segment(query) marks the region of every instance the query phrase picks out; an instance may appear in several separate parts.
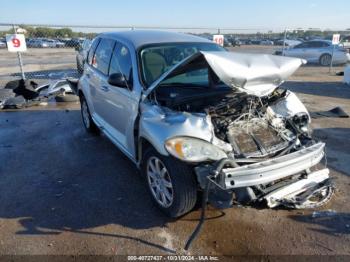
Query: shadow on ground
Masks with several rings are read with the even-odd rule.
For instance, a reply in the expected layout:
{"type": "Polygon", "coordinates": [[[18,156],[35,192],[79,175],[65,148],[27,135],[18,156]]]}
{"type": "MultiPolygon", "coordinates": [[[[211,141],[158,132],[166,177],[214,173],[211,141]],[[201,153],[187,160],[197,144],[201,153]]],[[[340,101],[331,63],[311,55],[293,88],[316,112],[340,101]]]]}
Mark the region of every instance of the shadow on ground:
{"type": "Polygon", "coordinates": [[[283,83],[282,88],[289,89],[289,90],[294,92],[313,95],[317,96],[336,97],[334,98],[350,99],[350,86],[340,82],[309,82],[291,81],[290,81],[283,83]]]}
{"type": "Polygon", "coordinates": [[[339,172],[343,173],[348,176],[350,176],[350,166],[348,162],[350,155],[350,128],[318,128],[313,130],[313,136],[317,139],[322,141],[326,143],[326,157],[327,165],[333,169],[339,172]]]}
{"type": "Polygon", "coordinates": [[[315,211],[316,217],[312,217],[312,215],[296,215],[288,216],[292,219],[298,222],[308,224],[312,226],[309,230],[331,235],[344,234],[350,234],[350,213],[332,213],[328,211],[320,211],[322,212],[315,211]]]}
{"type": "Polygon", "coordinates": [[[59,234],[64,231],[129,239],[169,252],[173,251],[154,243],[126,235],[100,232],[88,229],[111,224],[115,224],[134,229],[147,229],[164,226],[172,220],[165,217],[153,204],[145,183],[132,162],[125,157],[108,139],[102,136],[95,136],[87,134],[83,128],[80,118],[80,111],[29,111],[0,113],[0,178],[0,218],[16,218],[23,228],[16,234],[27,235],[44,235],[59,234]]]}

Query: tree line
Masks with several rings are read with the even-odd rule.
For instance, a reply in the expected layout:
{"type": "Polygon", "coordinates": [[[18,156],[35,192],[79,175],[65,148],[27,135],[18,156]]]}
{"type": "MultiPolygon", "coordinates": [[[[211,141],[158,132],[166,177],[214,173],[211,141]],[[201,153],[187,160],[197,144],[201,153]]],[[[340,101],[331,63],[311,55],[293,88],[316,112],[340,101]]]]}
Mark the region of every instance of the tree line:
{"type": "MultiPolygon", "coordinates": [[[[92,38],[96,36],[96,33],[94,33],[74,32],[71,28],[62,28],[40,27],[30,27],[32,26],[19,25],[19,27],[17,27],[25,30],[25,34],[27,38],[76,38],[81,37],[92,38]]],[[[14,29],[10,29],[5,31],[0,31],[0,36],[4,37],[7,34],[14,34],[14,29]]]]}

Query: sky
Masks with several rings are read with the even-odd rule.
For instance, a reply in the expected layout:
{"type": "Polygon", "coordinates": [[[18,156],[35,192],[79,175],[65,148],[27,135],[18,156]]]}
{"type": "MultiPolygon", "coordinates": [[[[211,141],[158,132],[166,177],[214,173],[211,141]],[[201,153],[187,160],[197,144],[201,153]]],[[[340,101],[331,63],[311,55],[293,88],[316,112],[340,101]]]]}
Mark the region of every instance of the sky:
{"type": "Polygon", "coordinates": [[[350,0],[291,0],[287,1],[275,0],[246,0],[242,1],[212,0],[193,1],[189,0],[175,0],[171,1],[161,0],[147,0],[143,1],[129,0],[120,1],[116,0],[60,0],[56,1],[44,0],[3,0],[0,6],[0,23],[61,24],[85,25],[136,26],[189,27],[239,28],[246,29],[267,29],[272,30],[286,28],[310,28],[333,29],[343,29],[350,28],[350,0]]]}

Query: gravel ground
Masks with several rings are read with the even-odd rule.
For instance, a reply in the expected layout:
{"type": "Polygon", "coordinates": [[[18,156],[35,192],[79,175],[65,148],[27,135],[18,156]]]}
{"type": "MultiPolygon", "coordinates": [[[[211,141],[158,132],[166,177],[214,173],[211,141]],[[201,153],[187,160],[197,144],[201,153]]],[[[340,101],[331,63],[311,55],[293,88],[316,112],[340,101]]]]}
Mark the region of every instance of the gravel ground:
{"type": "MultiPolygon", "coordinates": [[[[77,255],[102,254],[106,255],[123,254],[149,254],[282,255],[350,255],[350,163],[350,120],[345,118],[324,118],[312,119],[315,136],[327,142],[327,162],[338,189],[332,201],[319,210],[321,217],[312,218],[313,210],[260,209],[236,207],[221,211],[209,207],[208,217],[201,234],[188,253],[183,251],[185,241],[196,225],[200,214],[199,208],[177,220],[168,219],[153,205],[145,183],[132,163],[104,136],[92,136],[84,132],[80,118],[79,103],[58,104],[52,102],[45,106],[34,107],[23,110],[0,112],[0,254],[62,254],[77,255]]],[[[318,67],[303,67],[284,85],[297,93],[311,111],[323,111],[340,105],[350,115],[350,87],[341,84],[341,78],[327,73],[327,69],[318,67]]]]}

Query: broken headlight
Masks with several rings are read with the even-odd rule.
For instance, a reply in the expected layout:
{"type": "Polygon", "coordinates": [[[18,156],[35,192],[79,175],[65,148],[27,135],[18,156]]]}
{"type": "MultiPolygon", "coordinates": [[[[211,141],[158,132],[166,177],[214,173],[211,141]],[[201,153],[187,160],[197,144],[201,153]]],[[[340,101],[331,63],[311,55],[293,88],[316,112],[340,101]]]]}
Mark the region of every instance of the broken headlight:
{"type": "Polygon", "coordinates": [[[309,132],[309,127],[310,119],[308,114],[306,113],[298,113],[292,117],[292,121],[294,125],[298,131],[299,132],[304,134],[309,132]]]}
{"type": "Polygon", "coordinates": [[[166,141],[165,146],[166,150],[173,156],[181,160],[188,162],[199,162],[211,160],[220,160],[227,157],[227,156],[222,150],[215,146],[210,143],[203,140],[194,138],[186,137],[176,137],[178,138],[173,138],[166,141]]]}

